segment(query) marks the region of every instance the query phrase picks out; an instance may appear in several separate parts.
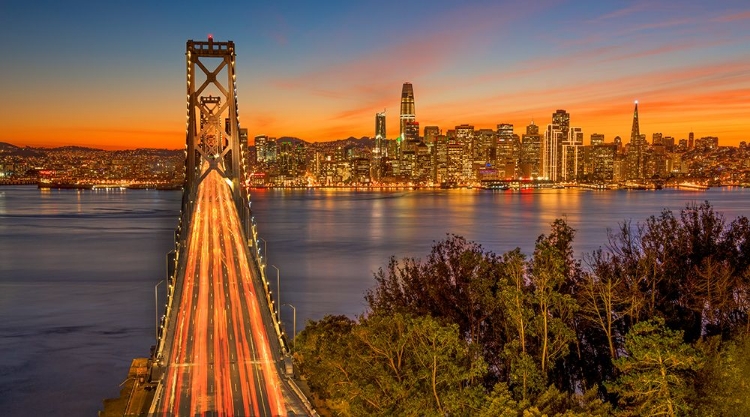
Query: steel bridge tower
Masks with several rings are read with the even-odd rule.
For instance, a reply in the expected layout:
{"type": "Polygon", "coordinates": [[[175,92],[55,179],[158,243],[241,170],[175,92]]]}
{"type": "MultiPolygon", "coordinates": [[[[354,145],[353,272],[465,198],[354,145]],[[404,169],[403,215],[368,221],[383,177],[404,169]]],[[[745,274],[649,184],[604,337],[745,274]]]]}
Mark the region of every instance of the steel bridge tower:
{"type": "MultiPolygon", "coordinates": [[[[187,103],[185,179],[183,201],[183,215],[188,217],[192,210],[198,186],[211,170],[215,170],[230,183],[234,199],[246,236],[249,236],[251,219],[248,196],[245,187],[245,174],[244,157],[246,144],[240,142],[240,132],[235,69],[235,49],[234,42],[215,42],[210,35],[207,41],[187,41],[186,55],[187,77],[187,103]]],[[[184,218],[183,224],[187,224],[188,219],[184,218]]]]}

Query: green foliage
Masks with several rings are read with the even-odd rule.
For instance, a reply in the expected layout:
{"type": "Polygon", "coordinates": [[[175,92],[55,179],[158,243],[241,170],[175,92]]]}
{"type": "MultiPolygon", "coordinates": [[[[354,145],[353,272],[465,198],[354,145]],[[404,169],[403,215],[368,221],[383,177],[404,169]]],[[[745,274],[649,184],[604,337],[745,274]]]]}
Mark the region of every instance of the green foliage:
{"type": "Polygon", "coordinates": [[[635,325],[627,335],[625,345],[627,355],[615,360],[615,365],[621,373],[620,378],[609,388],[620,396],[619,404],[624,415],[665,415],[672,416],[685,415],[689,409],[688,399],[694,397],[694,391],[692,385],[693,375],[700,365],[700,357],[693,347],[683,343],[683,332],[669,330],[662,319],[656,318],[635,325]]]}
{"type": "Polygon", "coordinates": [[[698,384],[698,394],[695,398],[694,403],[697,415],[709,417],[730,416],[750,416],[750,336],[743,335],[727,343],[720,345],[718,337],[699,345],[706,358],[704,367],[700,370],[696,380],[698,384]]]}
{"type": "Polygon", "coordinates": [[[499,256],[457,235],[436,243],[427,259],[393,259],[375,274],[376,285],[365,295],[370,311],[357,321],[334,315],[309,324],[298,337],[295,357],[315,396],[316,405],[328,414],[347,415],[611,416],[614,404],[622,415],[686,415],[691,408],[698,415],[750,415],[748,377],[750,370],[750,221],[742,216],[729,224],[706,203],[687,207],[677,216],[666,210],[640,224],[623,223],[616,233],[610,233],[608,245],[588,256],[585,271],[573,256],[572,243],[576,232],[562,220],[552,222],[549,234],[540,236],[530,257],[515,249],[499,256]]]}
{"type": "Polygon", "coordinates": [[[335,318],[327,317],[320,323],[311,323],[300,336],[298,346],[300,368],[314,391],[319,393],[325,407],[335,415],[461,415],[477,407],[476,402],[482,391],[468,382],[486,371],[482,361],[472,359],[469,347],[458,335],[457,325],[444,326],[428,316],[417,317],[396,313],[389,316],[371,316],[350,327],[343,336],[329,339],[330,322],[341,323],[335,318]],[[326,358],[319,356],[324,351],[326,358]]]}

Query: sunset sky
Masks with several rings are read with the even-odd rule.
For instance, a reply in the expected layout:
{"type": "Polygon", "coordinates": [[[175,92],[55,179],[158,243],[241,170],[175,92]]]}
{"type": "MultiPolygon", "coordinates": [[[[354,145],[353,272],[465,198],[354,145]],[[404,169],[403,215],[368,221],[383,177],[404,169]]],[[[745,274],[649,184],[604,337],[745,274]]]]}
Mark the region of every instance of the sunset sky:
{"type": "Polygon", "coordinates": [[[531,120],[544,127],[558,108],[571,113],[571,126],[582,126],[587,144],[591,133],[604,133],[608,142],[618,135],[628,142],[634,101],[638,100],[642,134],[658,132],[681,139],[692,130],[696,136],[718,136],[722,145],[735,145],[750,138],[750,1],[727,1],[435,1],[281,1],[225,2],[53,1],[3,0],[0,4],[0,86],[5,93],[0,114],[0,141],[22,146],[82,145],[110,149],[144,147],[183,148],[185,137],[185,44],[188,39],[205,40],[210,32],[217,41],[233,40],[236,44],[238,96],[242,124],[252,135],[289,136],[315,141],[374,135],[374,114],[386,108],[389,137],[397,137],[400,90],[405,80],[414,84],[417,118],[421,126],[438,125],[444,131],[462,123],[494,129],[498,123],[512,123],[520,135],[531,120]]]}

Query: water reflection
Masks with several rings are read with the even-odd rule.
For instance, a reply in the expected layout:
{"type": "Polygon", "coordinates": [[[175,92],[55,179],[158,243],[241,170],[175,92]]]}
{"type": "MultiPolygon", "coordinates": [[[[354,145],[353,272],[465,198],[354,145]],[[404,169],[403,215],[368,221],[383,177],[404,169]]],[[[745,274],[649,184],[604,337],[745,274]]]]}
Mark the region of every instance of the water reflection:
{"type": "MultiPolygon", "coordinates": [[[[488,249],[500,254],[519,246],[524,253],[531,254],[537,236],[548,232],[550,223],[562,216],[577,232],[574,249],[578,258],[606,243],[608,227],[614,229],[624,220],[642,221],[666,208],[677,210],[696,200],[696,194],[676,190],[648,191],[533,190],[519,192],[507,191],[453,190],[380,192],[329,190],[265,190],[253,194],[253,208],[260,234],[269,242],[269,262],[282,268],[282,296],[298,308],[298,329],[304,327],[304,319],[317,319],[326,314],[356,315],[364,310],[363,294],[373,283],[372,272],[387,265],[389,257],[426,257],[434,241],[442,240],[450,233],[464,236],[481,244],[488,249]]],[[[750,190],[739,189],[730,193],[717,189],[697,196],[712,201],[730,220],[740,214],[750,216],[750,190]]],[[[291,312],[283,312],[283,319],[291,324],[291,312]]]]}

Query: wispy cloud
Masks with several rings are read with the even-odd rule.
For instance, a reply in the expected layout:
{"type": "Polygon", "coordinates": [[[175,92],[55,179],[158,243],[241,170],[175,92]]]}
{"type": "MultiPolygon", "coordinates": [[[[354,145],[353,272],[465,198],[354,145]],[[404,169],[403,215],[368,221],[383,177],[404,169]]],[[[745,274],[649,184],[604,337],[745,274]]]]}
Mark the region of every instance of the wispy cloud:
{"type": "Polygon", "coordinates": [[[647,9],[648,4],[645,2],[636,2],[628,6],[605,14],[597,17],[588,21],[588,23],[607,21],[615,19],[619,19],[633,14],[642,12],[647,9]]]}
{"type": "Polygon", "coordinates": [[[743,11],[741,12],[735,12],[723,15],[712,19],[712,21],[717,22],[729,22],[741,20],[750,20],[750,11],[743,11]]]}

